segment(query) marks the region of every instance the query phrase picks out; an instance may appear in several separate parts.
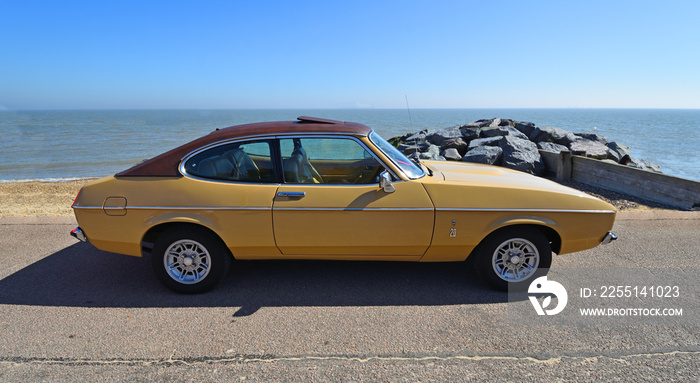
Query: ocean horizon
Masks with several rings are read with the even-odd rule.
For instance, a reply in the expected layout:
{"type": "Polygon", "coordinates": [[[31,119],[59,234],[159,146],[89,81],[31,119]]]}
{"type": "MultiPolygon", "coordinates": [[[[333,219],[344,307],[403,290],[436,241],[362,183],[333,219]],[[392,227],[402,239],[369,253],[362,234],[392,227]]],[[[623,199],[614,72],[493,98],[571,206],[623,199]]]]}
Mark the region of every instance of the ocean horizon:
{"type": "Polygon", "coordinates": [[[539,109],[404,109],[164,109],[50,110],[0,110],[0,182],[10,182],[36,180],[45,182],[101,177],[113,174],[154,156],[223,127],[253,122],[291,120],[302,115],[357,122],[370,126],[387,139],[396,136],[425,129],[441,129],[478,120],[497,117],[532,122],[539,126],[551,126],[575,132],[600,134],[613,141],[629,146],[634,158],[647,160],[660,166],[664,174],[700,181],[700,154],[697,149],[700,142],[700,109],[589,109],[585,108],[539,109]]]}

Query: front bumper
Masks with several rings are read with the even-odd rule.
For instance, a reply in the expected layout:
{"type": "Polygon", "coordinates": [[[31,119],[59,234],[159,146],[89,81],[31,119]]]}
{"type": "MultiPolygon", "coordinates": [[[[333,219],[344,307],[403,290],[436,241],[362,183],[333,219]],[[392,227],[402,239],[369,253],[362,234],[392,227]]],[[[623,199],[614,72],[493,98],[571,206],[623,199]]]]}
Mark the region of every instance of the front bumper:
{"type": "Polygon", "coordinates": [[[80,227],[77,227],[71,231],[70,234],[70,235],[79,240],[82,242],[87,242],[87,238],[84,233],[81,229],[80,227]]]}
{"type": "Polygon", "coordinates": [[[611,232],[608,232],[603,239],[602,238],[601,244],[605,245],[610,243],[618,238],[616,235],[611,232]]]}

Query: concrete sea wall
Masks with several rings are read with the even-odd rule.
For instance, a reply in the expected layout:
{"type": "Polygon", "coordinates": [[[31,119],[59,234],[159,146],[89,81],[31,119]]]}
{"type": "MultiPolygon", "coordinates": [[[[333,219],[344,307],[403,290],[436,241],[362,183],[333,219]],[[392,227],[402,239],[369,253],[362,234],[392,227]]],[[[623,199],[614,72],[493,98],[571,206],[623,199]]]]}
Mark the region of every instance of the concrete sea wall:
{"type": "Polygon", "coordinates": [[[662,203],[682,209],[690,210],[700,207],[700,182],[685,179],[622,165],[571,154],[570,152],[564,151],[557,153],[544,150],[540,151],[547,173],[559,180],[566,180],[570,179],[590,185],[603,188],[662,203]]]}

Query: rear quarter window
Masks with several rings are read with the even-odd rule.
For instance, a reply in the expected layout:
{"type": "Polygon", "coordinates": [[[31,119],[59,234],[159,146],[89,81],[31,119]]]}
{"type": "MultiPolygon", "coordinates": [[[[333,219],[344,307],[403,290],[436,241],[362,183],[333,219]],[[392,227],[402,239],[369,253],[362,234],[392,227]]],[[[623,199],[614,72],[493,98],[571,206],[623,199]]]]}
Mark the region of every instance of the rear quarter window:
{"type": "Polygon", "coordinates": [[[217,180],[245,182],[275,182],[274,168],[272,159],[270,141],[251,141],[249,142],[233,143],[214,147],[203,151],[186,160],[184,167],[185,172],[189,175],[202,178],[217,180]]]}

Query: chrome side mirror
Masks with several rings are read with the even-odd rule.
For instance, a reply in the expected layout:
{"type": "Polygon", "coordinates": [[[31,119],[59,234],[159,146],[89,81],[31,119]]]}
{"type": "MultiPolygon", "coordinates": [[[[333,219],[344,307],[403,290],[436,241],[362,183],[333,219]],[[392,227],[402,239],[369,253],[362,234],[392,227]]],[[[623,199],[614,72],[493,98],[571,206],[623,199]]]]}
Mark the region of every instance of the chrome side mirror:
{"type": "Polygon", "coordinates": [[[379,186],[387,193],[392,193],[396,190],[392,183],[391,175],[385,170],[379,176],[379,186]]]}

